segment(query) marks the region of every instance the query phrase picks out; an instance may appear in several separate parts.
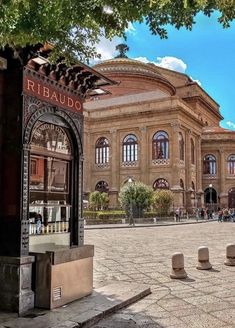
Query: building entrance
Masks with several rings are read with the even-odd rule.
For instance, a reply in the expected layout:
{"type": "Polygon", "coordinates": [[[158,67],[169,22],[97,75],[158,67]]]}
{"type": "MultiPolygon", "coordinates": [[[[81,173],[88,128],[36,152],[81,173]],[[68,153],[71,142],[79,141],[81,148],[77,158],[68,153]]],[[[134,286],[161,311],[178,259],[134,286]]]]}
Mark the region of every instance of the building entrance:
{"type": "Polygon", "coordinates": [[[208,187],[210,188],[206,188],[204,192],[204,197],[205,197],[204,201],[206,206],[213,206],[213,208],[216,204],[217,206],[218,200],[217,201],[218,196],[217,198],[217,193],[215,189],[212,187],[208,187]]]}

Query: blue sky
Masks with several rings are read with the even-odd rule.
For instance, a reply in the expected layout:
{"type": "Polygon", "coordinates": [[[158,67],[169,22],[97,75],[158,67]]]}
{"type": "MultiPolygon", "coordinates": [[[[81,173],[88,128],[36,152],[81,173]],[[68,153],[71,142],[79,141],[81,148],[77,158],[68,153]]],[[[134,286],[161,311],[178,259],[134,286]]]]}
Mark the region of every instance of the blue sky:
{"type": "MultiPolygon", "coordinates": [[[[145,24],[131,24],[127,32],[127,40],[124,42],[129,46],[130,50],[127,54],[129,58],[138,58],[144,61],[148,60],[169,68],[174,68],[185,73],[200,83],[202,88],[219,104],[221,113],[224,117],[221,126],[235,130],[235,90],[234,82],[235,76],[235,22],[232,23],[230,29],[224,29],[217,21],[218,14],[215,13],[209,18],[200,13],[197,17],[192,31],[189,31],[184,28],[178,30],[170,26],[167,28],[168,34],[168,39],[164,40],[152,35],[145,24]]],[[[111,43],[101,42],[100,51],[104,59],[115,57],[115,45],[123,41],[115,37],[111,43]]]]}

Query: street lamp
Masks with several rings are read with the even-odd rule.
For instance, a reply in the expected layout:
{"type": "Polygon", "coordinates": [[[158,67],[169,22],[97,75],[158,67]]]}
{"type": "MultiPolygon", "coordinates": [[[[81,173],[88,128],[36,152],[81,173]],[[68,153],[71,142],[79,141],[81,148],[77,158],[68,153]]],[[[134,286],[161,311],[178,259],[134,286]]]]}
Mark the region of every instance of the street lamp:
{"type": "Polygon", "coordinates": [[[197,194],[195,190],[194,191],[194,195],[195,205],[196,219],[200,218],[199,217],[198,207],[198,203],[197,194]]]}
{"type": "MultiPolygon", "coordinates": [[[[133,224],[134,227],[135,224],[133,216],[133,202],[132,195],[130,192],[130,201],[129,206],[130,204],[129,213],[130,218],[129,221],[129,225],[133,224]]],[[[130,177],[128,180],[128,183],[132,184],[133,182],[133,181],[130,177]]]]}
{"type": "Polygon", "coordinates": [[[209,191],[210,195],[210,206],[209,217],[207,218],[212,218],[212,184],[209,184],[209,189],[210,187],[209,191]]]}
{"type": "Polygon", "coordinates": [[[210,187],[209,191],[210,195],[210,204],[212,207],[212,184],[209,184],[209,189],[210,187]]]}

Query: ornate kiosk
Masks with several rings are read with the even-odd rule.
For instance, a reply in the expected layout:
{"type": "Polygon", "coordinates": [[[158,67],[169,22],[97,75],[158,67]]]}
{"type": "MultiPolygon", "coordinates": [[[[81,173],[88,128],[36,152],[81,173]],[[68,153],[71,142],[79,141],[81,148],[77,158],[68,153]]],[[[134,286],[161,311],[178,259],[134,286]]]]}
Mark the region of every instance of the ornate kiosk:
{"type": "Polygon", "coordinates": [[[0,54],[6,65],[0,71],[0,155],[1,159],[0,176],[1,203],[0,210],[0,291],[1,307],[21,314],[34,306],[42,307],[51,309],[89,294],[92,290],[94,249],[92,245],[84,245],[84,229],[82,215],[82,174],[83,152],[83,100],[86,95],[93,95],[99,87],[113,82],[86,66],[81,64],[69,67],[61,63],[53,65],[40,56],[34,56],[23,68],[8,48],[0,54]]]}

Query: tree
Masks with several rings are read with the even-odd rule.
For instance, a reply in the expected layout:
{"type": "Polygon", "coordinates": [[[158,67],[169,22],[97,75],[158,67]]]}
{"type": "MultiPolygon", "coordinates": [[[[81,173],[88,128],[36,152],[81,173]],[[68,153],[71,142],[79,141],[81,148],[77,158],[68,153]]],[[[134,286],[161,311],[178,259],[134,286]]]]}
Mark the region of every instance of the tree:
{"type": "Polygon", "coordinates": [[[159,214],[161,215],[165,215],[168,214],[170,207],[173,201],[173,194],[170,190],[166,190],[160,189],[155,191],[153,196],[154,202],[154,206],[159,214]]]}
{"type": "Polygon", "coordinates": [[[143,210],[144,210],[151,206],[153,199],[153,189],[150,187],[140,182],[127,182],[121,189],[119,195],[119,200],[122,207],[126,212],[129,217],[130,215],[130,211],[132,211],[132,213],[133,217],[141,217],[142,215],[143,210]]]}
{"type": "Polygon", "coordinates": [[[75,56],[81,60],[93,57],[96,53],[95,49],[95,45],[102,35],[108,38],[115,36],[113,35],[123,36],[127,27],[129,22],[144,22],[148,25],[151,32],[163,38],[167,37],[165,25],[170,24],[178,28],[184,26],[188,29],[192,29],[194,23],[194,19],[197,13],[202,12],[209,17],[214,10],[220,12],[219,22],[225,27],[229,27],[230,22],[235,18],[235,5],[234,0],[196,0],[192,1],[186,0],[131,0],[123,1],[85,0],[81,1],[75,0],[3,0],[0,6],[0,46],[8,45],[15,48],[17,52],[20,47],[24,47],[28,44],[33,45],[40,43],[44,44],[47,41],[53,43],[54,47],[54,56],[58,56],[62,51],[66,57],[70,58],[75,56]]]}
{"type": "Polygon", "coordinates": [[[109,202],[109,198],[107,193],[103,192],[95,191],[91,193],[90,192],[89,199],[89,207],[90,207],[94,210],[98,210],[106,208],[109,202]]]}

